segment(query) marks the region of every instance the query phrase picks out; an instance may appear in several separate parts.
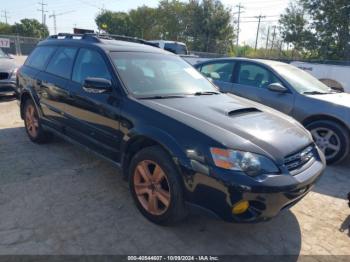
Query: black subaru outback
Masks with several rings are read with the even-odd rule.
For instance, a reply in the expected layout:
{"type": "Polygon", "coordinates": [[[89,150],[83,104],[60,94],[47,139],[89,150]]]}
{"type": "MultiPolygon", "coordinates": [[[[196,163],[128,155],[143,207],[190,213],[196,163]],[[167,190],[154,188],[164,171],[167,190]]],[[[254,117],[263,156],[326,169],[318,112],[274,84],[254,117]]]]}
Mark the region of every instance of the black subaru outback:
{"type": "Polygon", "coordinates": [[[220,93],[215,86],[179,57],[161,49],[147,45],[103,38],[97,35],[58,35],[41,42],[28,58],[18,74],[17,82],[20,92],[20,110],[29,138],[36,143],[47,143],[54,134],[87,148],[118,165],[129,182],[131,193],[138,208],[145,217],[156,223],[163,224],[172,223],[185,217],[189,204],[200,206],[215,213],[227,221],[246,222],[266,220],[278,214],[281,210],[292,206],[308,193],[325,168],[324,156],[314,143],[310,134],[297,121],[272,109],[236,96],[220,93]]]}

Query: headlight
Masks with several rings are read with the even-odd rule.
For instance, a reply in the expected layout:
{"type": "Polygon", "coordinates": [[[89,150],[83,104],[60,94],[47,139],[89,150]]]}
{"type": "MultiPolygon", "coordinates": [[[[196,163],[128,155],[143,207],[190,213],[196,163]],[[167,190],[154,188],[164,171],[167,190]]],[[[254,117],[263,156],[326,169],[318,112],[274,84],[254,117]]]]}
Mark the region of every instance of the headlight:
{"type": "Polygon", "coordinates": [[[14,78],[15,80],[18,68],[16,68],[12,71],[11,76],[11,78],[14,78]]]}
{"type": "Polygon", "coordinates": [[[264,156],[248,152],[247,152],[217,148],[210,148],[211,153],[214,162],[216,166],[221,168],[238,171],[241,171],[250,176],[257,176],[263,174],[279,173],[279,170],[275,164],[271,160],[264,156]]]}

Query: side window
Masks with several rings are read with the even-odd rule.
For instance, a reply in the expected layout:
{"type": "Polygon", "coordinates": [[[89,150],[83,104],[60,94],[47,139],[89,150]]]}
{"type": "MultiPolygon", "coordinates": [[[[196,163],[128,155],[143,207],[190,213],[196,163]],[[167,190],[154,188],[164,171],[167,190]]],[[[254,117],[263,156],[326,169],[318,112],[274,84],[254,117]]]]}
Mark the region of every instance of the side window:
{"type": "Polygon", "coordinates": [[[234,66],[234,62],[218,62],[216,63],[206,64],[202,66],[201,71],[200,69],[201,72],[204,76],[212,78],[213,80],[217,80],[225,82],[231,82],[232,74],[234,66]]]}
{"type": "Polygon", "coordinates": [[[250,63],[241,63],[241,65],[238,73],[237,82],[239,84],[255,87],[260,88],[267,88],[268,85],[272,83],[280,82],[270,71],[259,65],[254,64],[250,63]]]}
{"type": "Polygon", "coordinates": [[[62,47],[57,50],[57,51],[50,61],[46,69],[47,72],[60,76],[64,78],[70,79],[71,72],[74,61],[74,58],[78,48],[62,47]]]}
{"type": "Polygon", "coordinates": [[[91,77],[102,78],[106,79],[111,80],[111,76],[109,72],[106,64],[101,55],[97,52],[92,50],[86,49],[80,49],[79,53],[74,66],[72,80],[76,82],[83,83],[86,78],[91,77]]]}
{"type": "Polygon", "coordinates": [[[47,46],[39,46],[41,47],[37,47],[30,55],[26,61],[25,64],[31,67],[41,70],[43,70],[48,60],[56,49],[55,47],[47,46]]]}

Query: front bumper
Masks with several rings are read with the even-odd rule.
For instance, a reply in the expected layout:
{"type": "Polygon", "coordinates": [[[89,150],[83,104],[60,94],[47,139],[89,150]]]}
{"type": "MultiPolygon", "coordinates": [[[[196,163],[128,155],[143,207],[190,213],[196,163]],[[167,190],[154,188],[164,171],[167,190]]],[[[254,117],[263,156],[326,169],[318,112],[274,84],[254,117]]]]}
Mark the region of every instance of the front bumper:
{"type": "Polygon", "coordinates": [[[16,81],[13,79],[3,79],[5,80],[0,80],[0,94],[3,95],[18,93],[16,91],[16,81]]]}
{"type": "Polygon", "coordinates": [[[289,208],[298,202],[308,193],[319,178],[323,174],[325,167],[325,162],[322,156],[318,159],[314,159],[307,168],[298,174],[293,176],[289,174],[270,175],[259,179],[250,177],[246,175],[237,175],[215,168],[211,168],[209,175],[197,172],[191,175],[185,175],[185,189],[186,199],[191,203],[211,211],[223,219],[230,222],[255,222],[268,220],[276,216],[283,210],[289,208]],[[243,213],[235,216],[232,211],[233,206],[243,200],[249,201],[249,208],[243,213]]]}

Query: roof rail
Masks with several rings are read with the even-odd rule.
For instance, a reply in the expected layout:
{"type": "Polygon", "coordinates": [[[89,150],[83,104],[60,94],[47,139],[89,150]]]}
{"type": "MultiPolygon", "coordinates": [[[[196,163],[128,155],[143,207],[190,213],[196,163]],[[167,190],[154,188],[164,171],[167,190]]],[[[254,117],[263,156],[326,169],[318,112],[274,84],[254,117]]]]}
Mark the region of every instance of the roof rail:
{"type": "Polygon", "coordinates": [[[121,35],[112,35],[108,34],[90,33],[78,34],[64,33],[60,33],[56,35],[52,35],[47,38],[48,40],[53,39],[73,39],[90,40],[96,42],[103,42],[100,40],[115,40],[131,42],[137,43],[158,47],[158,45],[154,43],[150,42],[146,40],[134,37],[125,36],[121,35]]]}
{"type": "Polygon", "coordinates": [[[123,41],[138,43],[152,46],[156,47],[160,47],[157,44],[150,42],[146,40],[140,38],[127,36],[121,35],[109,34],[105,34],[105,36],[107,36],[111,39],[113,39],[123,41]]]}
{"type": "Polygon", "coordinates": [[[60,33],[56,35],[52,35],[47,38],[48,40],[59,39],[75,39],[82,40],[80,39],[92,40],[96,42],[100,42],[100,40],[93,34],[78,34],[64,33],[60,33]]]}

